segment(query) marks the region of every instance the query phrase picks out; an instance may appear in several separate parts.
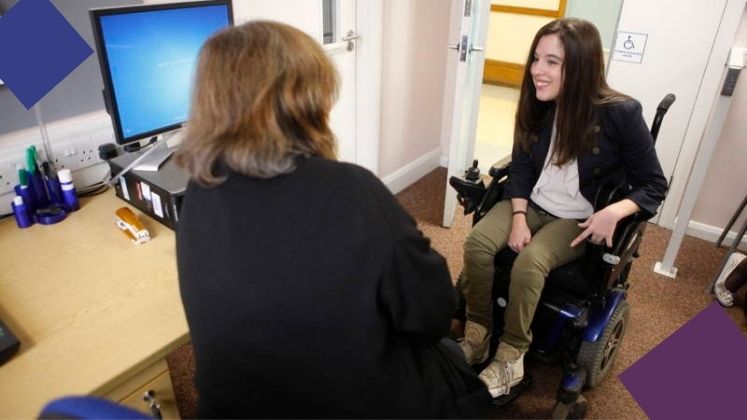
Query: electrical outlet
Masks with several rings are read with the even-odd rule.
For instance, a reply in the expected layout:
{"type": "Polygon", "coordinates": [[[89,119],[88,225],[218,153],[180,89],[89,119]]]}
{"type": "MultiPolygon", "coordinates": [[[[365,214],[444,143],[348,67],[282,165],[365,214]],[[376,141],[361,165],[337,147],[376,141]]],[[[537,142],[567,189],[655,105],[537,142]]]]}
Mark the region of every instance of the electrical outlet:
{"type": "Polygon", "coordinates": [[[4,161],[0,161],[0,195],[12,192],[19,181],[18,176],[18,170],[23,167],[23,165],[20,160],[8,160],[4,161]]]}
{"type": "Polygon", "coordinates": [[[52,153],[54,157],[54,163],[57,170],[66,168],[74,171],[98,164],[103,162],[98,155],[98,144],[94,144],[94,140],[89,137],[88,139],[70,140],[63,142],[59,142],[53,146],[52,153]]]}

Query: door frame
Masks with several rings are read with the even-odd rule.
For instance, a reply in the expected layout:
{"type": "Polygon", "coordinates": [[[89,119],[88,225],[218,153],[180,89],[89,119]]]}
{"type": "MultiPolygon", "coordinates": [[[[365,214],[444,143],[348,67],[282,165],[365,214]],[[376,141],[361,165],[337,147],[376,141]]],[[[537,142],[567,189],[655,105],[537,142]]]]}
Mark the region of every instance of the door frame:
{"type": "Polygon", "coordinates": [[[355,163],[366,168],[378,176],[379,172],[380,140],[381,108],[381,86],[383,58],[382,54],[383,24],[383,0],[357,0],[356,11],[356,29],[360,37],[356,44],[357,53],[356,58],[356,103],[355,112],[356,128],[355,163]]]}
{"type": "MultiPolygon", "coordinates": [[[[459,17],[452,21],[450,31],[459,35],[456,40],[450,39],[449,48],[457,50],[455,54],[449,54],[449,63],[447,63],[447,77],[443,108],[442,137],[445,133],[444,129],[448,126],[448,147],[447,176],[462,176],[474,154],[475,135],[479,105],[480,93],[483,77],[485,53],[484,48],[487,36],[490,7],[490,0],[453,0],[452,12],[459,11],[459,17]],[[465,30],[469,30],[469,45],[458,46],[465,35],[465,30]],[[474,54],[478,54],[479,63],[471,63],[474,54]],[[466,15],[464,10],[472,7],[472,15],[466,15]],[[470,79],[474,79],[474,86],[467,86],[470,79]],[[464,106],[469,108],[468,115],[463,112],[464,106]],[[468,48],[466,56],[462,48],[468,48]],[[472,51],[472,46],[480,48],[472,51]],[[467,137],[461,142],[463,136],[467,137]]],[[[448,228],[453,224],[457,203],[457,192],[446,183],[444,200],[442,226],[448,228]]]]}
{"type": "MultiPolygon", "coordinates": [[[[382,73],[383,0],[353,0],[356,4],[355,23],[359,37],[356,42],[356,58],[355,109],[351,111],[355,114],[355,163],[368,169],[378,176],[379,172],[380,140],[381,77],[382,73]]],[[[240,24],[254,18],[249,7],[243,0],[233,0],[235,24],[240,24]],[[239,14],[244,15],[240,19],[239,14]]],[[[322,29],[321,0],[315,0],[320,2],[320,10],[319,19],[316,23],[319,32],[311,35],[322,44],[322,29]]],[[[288,3],[305,3],[314,0],[288,0],[288,3]]],[[[349,28],[339,28],[340,31],[345,31],[349,28]]],[[[351,0],[338,0],[338,2],[347,2],[351,0]]],[[[145,0],[152,2],[161,0],[145,0]]]]}

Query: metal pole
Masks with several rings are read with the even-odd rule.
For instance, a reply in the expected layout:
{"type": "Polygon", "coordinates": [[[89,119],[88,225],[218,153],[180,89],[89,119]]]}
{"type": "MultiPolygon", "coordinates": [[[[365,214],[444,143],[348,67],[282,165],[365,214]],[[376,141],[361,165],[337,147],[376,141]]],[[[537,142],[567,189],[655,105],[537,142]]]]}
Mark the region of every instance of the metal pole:
{"type": "Polygon", "coordinates": [[[687,183],[687,189],[680,205],[672,235],[663,260],[655,264],[654,272],[673,278],[677,277],[677,268],[673,266],[681,245],[692,215],[700,190],[702,186],[717,142],[731,101],[731,96],[720,96],[716,101],[711,120],[706,129],[697,154],[696,160],[687,183]]]}

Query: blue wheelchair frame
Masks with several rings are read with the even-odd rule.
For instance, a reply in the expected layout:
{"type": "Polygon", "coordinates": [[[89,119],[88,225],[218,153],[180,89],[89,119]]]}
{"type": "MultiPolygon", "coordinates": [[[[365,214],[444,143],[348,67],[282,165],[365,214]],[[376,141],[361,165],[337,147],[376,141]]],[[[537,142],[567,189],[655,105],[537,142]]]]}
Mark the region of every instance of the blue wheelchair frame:
{"type": "MultiPolygon", "coordinates": [[[[531,328],[533,333],[532,353],[541,360],[562,364],[564,375],[558,390],[554,418],[580,418],[586,414],[587,402],[581,393],[584,388],[596,386],[610,370],[627,328],[629,308],[626,299],[632,261],[638,257],[638,249],[649,218],[639,213],[621,220],[616,227],[612,248],[587,242],[584,257],[557,268],[549,273],[531,328]]],[[[457,190],[459,203],[464,207],[465,214],[473,213],[473,226],[503,197],[503,189],[509,173],[510,162],[497,162],[489,171],[491,180],[486,188],[474,160],[473,167],[466,171],[464,178],[450,177],[449,184],[457,190]]],[[[503,326],[503,317],[507,301],[511,267],[517,254],[507,248],[498,252],[495,258],[495,273],[493,286],[494,328],[491,352],[495,351],[503,326]]],[[[629,187],[604,185],[597,192],[593,205],[595,212],[625,197],[629,187]]],[[[675,95],[669,94],[659,104],[650,130],[655,142],[664,116],[675,99],[675,95]]],[[[465,303],[459,282],[456,287],[461,298],[457,318],[465,319],[465,303]]],[[[508,403],[519,395],[509,395],[496,402],[500,405],[508,403]]],[[[524,387],[517,386],[520,392],[524,387]]]]}

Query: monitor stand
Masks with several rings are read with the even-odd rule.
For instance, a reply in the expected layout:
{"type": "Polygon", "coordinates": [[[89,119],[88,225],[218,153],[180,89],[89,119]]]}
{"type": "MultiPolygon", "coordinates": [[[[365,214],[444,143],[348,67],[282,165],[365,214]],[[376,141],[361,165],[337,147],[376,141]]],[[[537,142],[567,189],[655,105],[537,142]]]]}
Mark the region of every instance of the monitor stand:
{"type": "Polygon", "coordinates": [[[159,170],[159,169],[166,161],[170,157],[174,150],[173,148],[169,147],[166,140],[162,139],[154,144],[151,149],[145,152],[141,157],[136,166],[133,167],[132,170],[145,171],[150,171],[154,172],[159,170]]]}
{"type": "Polygon", "coordinates": [[[148,172],[158,172],[161,166],[168,161],[168,159],[175,150],[176,146],[181,143],[182,136],[181,131],[177,131],[168,136],[164,136],[159,140],[149,149],[143,152],[117,173],[113,175],[107,184],[112,185],[118,181],[122,176],[133,170],[148,172]]]}

